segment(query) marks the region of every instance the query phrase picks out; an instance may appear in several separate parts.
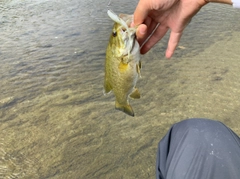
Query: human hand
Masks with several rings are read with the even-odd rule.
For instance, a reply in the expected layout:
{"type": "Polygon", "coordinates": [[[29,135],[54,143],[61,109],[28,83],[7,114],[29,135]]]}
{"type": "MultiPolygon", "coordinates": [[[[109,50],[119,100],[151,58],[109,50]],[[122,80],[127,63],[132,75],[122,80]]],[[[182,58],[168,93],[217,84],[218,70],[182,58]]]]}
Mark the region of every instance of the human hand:
{"type": "Polygon", "coordinates": [[[136,33],[139,44],[143,45],[141,49],[141,53],[144,54],[150,50],[167,32],[169,28],[171,31],[167,49],[165,55],[167,58],[171,58],[182,35],[184,29],[188,24],[193,16],[207,3],[205,0],[140,0],[138,4],[134,13],[134,21],[132,26],[139,25],[136,33]]]}

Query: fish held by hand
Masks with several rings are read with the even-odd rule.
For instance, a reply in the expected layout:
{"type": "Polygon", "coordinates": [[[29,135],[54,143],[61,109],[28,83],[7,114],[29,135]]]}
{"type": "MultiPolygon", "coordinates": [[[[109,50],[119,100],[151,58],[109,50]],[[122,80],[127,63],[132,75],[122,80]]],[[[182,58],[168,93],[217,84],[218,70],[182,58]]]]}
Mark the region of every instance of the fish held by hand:
{"type": "Polygon", "coordinates": [[[116,98],[115,104],[115,108],[126,113],[131,116],[134,116],[134,112],[128,100],[129,97],[136,99],[140,99],[140,94],[138,90],[135,86],[140,75],[141,64],[140,59],[140,48],[138,43],[136,39],[136,28],[130,28],[130,23],[131,25],[133,19],[133,15],[121,14],[118,16],[112,11],[108,9],[108,16],[115,22],[113,27],[108,46],[106,51],[105,68],[104,93],[106,94],[112,91],[116,98]]]}

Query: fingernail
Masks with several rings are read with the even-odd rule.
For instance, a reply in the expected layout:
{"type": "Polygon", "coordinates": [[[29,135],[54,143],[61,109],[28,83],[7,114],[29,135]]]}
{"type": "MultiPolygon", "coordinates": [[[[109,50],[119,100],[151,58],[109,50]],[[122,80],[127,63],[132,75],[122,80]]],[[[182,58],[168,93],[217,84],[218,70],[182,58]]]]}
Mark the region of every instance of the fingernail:
{"type": "Polygon", "coordinates": [[[143,28],[139,30],[140,34],[144,35],[146,33],[146,29],[144,28],[143,28]]]}
{"type": "Polygon", "coordinates": [[[140,34],[144,35],[145,34],[145,30],[140,30],[140,34]]]}

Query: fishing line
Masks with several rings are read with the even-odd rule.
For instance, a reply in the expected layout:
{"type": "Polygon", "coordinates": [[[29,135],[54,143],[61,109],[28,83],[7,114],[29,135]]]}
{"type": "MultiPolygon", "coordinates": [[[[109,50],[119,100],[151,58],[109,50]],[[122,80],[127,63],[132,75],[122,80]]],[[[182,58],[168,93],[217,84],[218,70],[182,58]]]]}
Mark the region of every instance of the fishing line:
{"type": "Polygon", "coordinates": [[[148,37],[143,43],[140,48],[141,49],[149,39],[150,39],[157,29],[159,27],[160,23],[158,23],[152,32],[148,37]]]}

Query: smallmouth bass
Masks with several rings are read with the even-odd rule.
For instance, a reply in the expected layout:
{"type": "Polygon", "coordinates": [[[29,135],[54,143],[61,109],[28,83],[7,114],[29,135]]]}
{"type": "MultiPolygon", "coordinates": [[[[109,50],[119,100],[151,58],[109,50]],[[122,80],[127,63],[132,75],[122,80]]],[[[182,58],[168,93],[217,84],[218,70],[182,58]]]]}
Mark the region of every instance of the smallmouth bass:
{"type": "Polygon", "coordinates": [[[133,19],[133,15],[121,14],[118,16],[110,10],[108,10],[108,16],[115,22],[113,28],[109,41],[109,43],[106,51],[105,68],[104,93],[106,94],[112,91],[116,98],[115,104],[115,108],[131,116],[134,116],[134,112],[128,100],[129,97],[136,99],[140,99],[140,94],[138,90],[135,86],[140,75],[141,64],[140,59],[140,48],[138,43],[136,39],[136,27],[130,29],[130,25],[133,19]]]}

